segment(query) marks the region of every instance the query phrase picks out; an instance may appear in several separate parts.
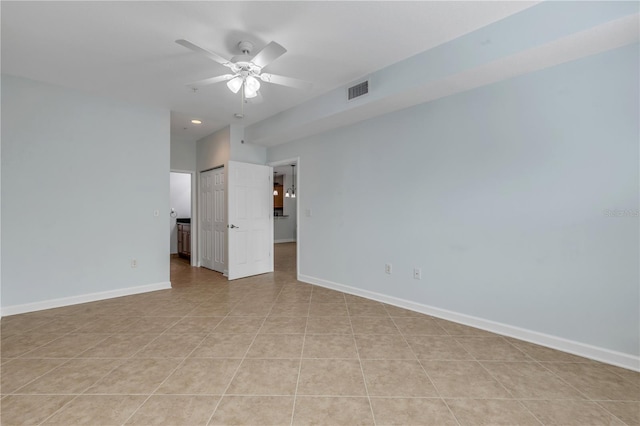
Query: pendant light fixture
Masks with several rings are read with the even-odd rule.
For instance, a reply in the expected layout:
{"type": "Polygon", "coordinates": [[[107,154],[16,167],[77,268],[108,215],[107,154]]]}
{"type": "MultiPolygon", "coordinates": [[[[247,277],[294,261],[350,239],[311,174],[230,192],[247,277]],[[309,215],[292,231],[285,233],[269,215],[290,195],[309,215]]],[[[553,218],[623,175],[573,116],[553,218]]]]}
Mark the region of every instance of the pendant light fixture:
{"type": "Polygon", "coordinates": [[[290,198],[296,198],[295,187],[295,165],[291,165],[292,169],[292,184],[290,188],[288,188],[286,194],[285,192],[285,197],[290,198]]]}
{"type": "Polygon", "coordinates": [[[273,195],[275,196],[279,195],[279,191],[277,189],[277,185],[278,185],[276,181],[277,174],[275,171],[273,174],[273,187],[274,185],[273,195]]]}

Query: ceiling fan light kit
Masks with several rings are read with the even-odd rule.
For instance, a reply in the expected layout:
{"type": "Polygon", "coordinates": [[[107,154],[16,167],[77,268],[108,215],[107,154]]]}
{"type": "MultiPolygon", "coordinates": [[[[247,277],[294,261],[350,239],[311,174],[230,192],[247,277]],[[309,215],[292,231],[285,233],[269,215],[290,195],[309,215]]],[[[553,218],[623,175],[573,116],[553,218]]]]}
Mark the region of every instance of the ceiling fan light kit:
{"type": "Polygon", "coordinates": [[[257,93],[260,88],[260,82],[256,78],[252,76],[247,76],[244,81],[244,94],[246,98],[253,98],[257,96],[257,93]]]}
{"type": "Polygon", "coordinates": [[[242,78],[238,76],[239,77],[235,77],[227,82],[227,86],[234,94],[238,92],[240,89],[243,83],[243,79],[242,78]]]}
{"type": "Polygon", "coordinates": [[[252,57],[253,44],[247,41],[239,41],[238,48],[243,53],[228,60],[217,54],[200,47],[187,40],[180,39],[175,42],[197,53],[205,55],[210,59],[230,69],[232,73],[212,77],[188,84],[188,86],[202,86],[227,81],[227,87],[235,94],[241,90],[242,97],[249,99],[256,97],[261,86],[261,81],[273,84],[302,89],[311,89],[311,84],[307,82],[288,77],[273,74],[261,73],[264,68],[288,51],[279,44],[273,41],[268,44],[252,57]]]}

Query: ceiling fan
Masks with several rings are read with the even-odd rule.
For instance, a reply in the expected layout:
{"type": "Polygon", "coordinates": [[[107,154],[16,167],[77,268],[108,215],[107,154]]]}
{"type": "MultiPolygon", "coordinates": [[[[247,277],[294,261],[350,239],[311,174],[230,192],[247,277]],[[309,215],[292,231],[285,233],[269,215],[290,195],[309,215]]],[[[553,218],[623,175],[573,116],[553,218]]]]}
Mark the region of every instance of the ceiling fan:
{"type": "Polygon", "coordinates": [[[268,44],[252,57],[253,43],[246,41],[242,41],[237,44],[242,54],[228,60],[215,53],[200,47],[187,40],[179,39],[176,43],[196,52],[204,55],[216,62],[230,69],[231,73],[213,77],[190,83],[187,86],[203,86],[220,82],[227,81],[227,86],[235,94],[242,89],[242,97],[248,99],[256,97],[260,88],[260,81],[280,85],[301,89],[311,89],[311,83],[293,78],[262,72],[263,69],[286,52],[284,47],[273,41],[268,44]]]}

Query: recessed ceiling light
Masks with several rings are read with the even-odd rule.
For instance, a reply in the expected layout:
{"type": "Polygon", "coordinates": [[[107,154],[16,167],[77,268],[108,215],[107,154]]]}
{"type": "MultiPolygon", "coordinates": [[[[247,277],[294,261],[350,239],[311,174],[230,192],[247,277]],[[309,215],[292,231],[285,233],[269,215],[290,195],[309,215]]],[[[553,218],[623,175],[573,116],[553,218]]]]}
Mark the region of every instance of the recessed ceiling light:
{"type": "Polygon", "coordinates": [[[191,122],[193,124],[202,124],[202,121],[197,119],[192,119],[191,122]]]}

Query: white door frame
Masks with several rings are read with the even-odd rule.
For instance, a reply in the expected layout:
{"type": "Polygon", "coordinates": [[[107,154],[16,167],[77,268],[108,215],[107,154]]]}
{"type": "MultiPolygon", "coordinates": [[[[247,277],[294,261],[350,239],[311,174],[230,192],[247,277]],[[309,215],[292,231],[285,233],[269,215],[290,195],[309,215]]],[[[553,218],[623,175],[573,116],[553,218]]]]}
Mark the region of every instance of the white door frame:
{"type": "Polygon", "coordinates": [[[299,264],[300,260],[300,252],[301,248],[300,239],[300,214],[301,216],[300,207],[300,198],[303,193],[301,189],[301,171],[300,156],[267,163],[268,166],[274,167],[288,165],[295,163],[296,165],[296,204],[296,264],[297,278],[299,279],[301,273],[299,264]]]}
{"type": "Polygon", "coordinates": [[[228,279],[232,280],[272,272],[274,268],[273,255],[273,168],[265,165],[234,161],[227,161],[227,222],[229,230],[227,234],[228,254],[227,259],[228,279]]]}
{"type": "MultiPolygon", "coordinates": [[[[223,206],[225,221],[224,232],[224,246],[223,255],[224,261],[222,269],[215,269],[212,264],[205,268],[224,274],[222,275],[227,276],[227,262],[228,248],[227,244],[228,232],[226,227],[227,215],[227,187],[228,189],[227,175],[228,163],[225,164],[204,170],[198,172],[198,183],[197,187],[198,193],[198,208],[201,209],[205,201],[202,196],[202,184],[203,186],[202,175],[205,173],[219,171],[223,171],[224,180],[223,184],[224,188],[223,206]]],[[[203,247],[206,243],[206,238],[200,234],[198,247],[199,251],[196,267],[203,267],[203,255],[207,252],[203,247]]],[[[213,246],[212,251],[215,258],[215,237],[212,240],[213,246]]],[[[204,233],[205,229],[204,226],[198,230],[204,233]]],[[[215,220],[214,222],[214,235],[215,233],[215,220]]],[[[204,221],[206,218],[202,217],[204,221]]]]}
{"type": "Polygon", "coordinates": [[[190,262],[191,266],[198,266],[198,253],[197,249],[198,245],[197,243],[198,239],[198,222],[196,198],[197,198],[196,191],[198,187],[196,180],[196,171],[176,169],[170,169],[170,173],[178,173],[189,174],[191,177],[191,224],[190,228],[191,238],[191,255],[190,262]]]}

